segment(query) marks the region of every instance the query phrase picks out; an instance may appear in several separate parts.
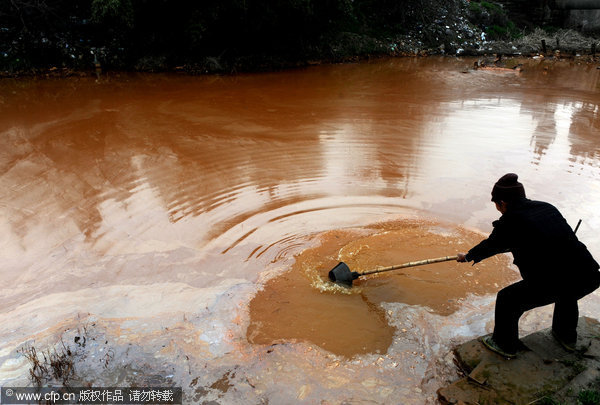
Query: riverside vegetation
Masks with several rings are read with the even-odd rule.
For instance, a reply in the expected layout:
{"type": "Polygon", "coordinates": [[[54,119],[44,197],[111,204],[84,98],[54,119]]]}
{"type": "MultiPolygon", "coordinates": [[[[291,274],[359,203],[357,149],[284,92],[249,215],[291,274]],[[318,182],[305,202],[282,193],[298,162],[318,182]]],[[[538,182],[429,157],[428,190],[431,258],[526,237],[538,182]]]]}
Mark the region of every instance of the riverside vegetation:
{"type": "MultiPolygon", "coordinates": [[[[0,3],[0,70],[5,76],[26,73],[83,71],[97,69],[150,71],[179,70],[194,73],[230,73],[238,71],[265,70],[299,66],[323,61],[336,62],[381,55],[422,55],[429,54],[464,55],[499,53],[530,53],[540,51],[540,34],[551,44],[560,36],[567,36],[555,27],[537,27],[526,21],[515,22],[501,4],[489,1],[450,0],[411,0],[402,2],[389,0],[212,0],[176,3],[159,0],[13,0],[0,3]]],[[[563,50],[578,52],[591,49],[596,40],[571,33],[559,43],[563,50]]]]}

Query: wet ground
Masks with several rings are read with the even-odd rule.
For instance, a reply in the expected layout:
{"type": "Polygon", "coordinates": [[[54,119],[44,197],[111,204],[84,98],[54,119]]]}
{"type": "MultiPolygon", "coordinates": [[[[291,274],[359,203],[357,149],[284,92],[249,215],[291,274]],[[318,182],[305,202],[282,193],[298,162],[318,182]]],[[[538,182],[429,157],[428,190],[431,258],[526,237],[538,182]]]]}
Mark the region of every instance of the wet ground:
{"type": "MultiPolygon", "coordinates": [[[[598,141],[600,72],[595,65],[548,59],[517,60],[521,70],[472,70],[475,59],[405,58],[357,64],[322,66],[277,73],[230,76],[127,75],[53,80],[0,81],[0,185],[0,278],[0,386],[27,384],[29,363],[17,350],[23,346],[48,347],[70,346],[75,360],[76,382],[98,386],[172,383],[183,387],[187,402],[253,403],[326,402],[422,403],[435,400],[435,390],[454,376],[450,347],[491,330],[494,292],[518,276],[503,255],[474,266],[448,262],[360,278],[350,290],[328,283],[327,272],[341,259],[358,271],[465,251],[488,233],[498,214],[489,200],[492,183],[507,171],[517,172],[531,198],[553,202],[573,226],[583,218],[578,235],[599,258],[600,145],[598,141]]],[[[524,333],[549,324],[550,307],[526,313],[522,323],[524,333]]],[[[594,317],[600,307],[598,295],[583,300],[580,314],[594,317]]]]}

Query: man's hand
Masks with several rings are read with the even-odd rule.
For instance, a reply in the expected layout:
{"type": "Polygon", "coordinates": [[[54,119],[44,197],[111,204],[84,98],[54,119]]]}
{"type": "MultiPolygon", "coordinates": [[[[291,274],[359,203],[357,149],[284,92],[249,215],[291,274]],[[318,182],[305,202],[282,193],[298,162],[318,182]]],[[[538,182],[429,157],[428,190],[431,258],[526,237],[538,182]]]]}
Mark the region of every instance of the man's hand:
{"type": "Polygon", "coordinates": [[[457,257],[456,261],[459,262],[466,262],[466,255],[463,253],[457,253],[457,257]]]}

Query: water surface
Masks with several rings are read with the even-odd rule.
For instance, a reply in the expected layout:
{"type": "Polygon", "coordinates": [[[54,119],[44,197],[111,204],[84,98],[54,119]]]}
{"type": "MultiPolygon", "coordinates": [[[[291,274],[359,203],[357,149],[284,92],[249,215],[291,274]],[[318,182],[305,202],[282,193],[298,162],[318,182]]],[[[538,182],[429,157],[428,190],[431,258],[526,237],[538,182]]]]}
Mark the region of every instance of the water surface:
{"type": "MultiPolygon", "coordinates": [[[[28,362],[15,350],[25,345],[47,346],[67,342],[78,354],[76,370],[82,383],[99,386],[169,382],[183,386],[188,402],[261,403],[372,401],[376,403],[422,403],[433,400],[437,387],[455,374],[449,353],[451,346],[492,330],[494,292],[518,277],[504,255],[474,266],[449,262],[360,279],[349,292],[329,284],[326,273],[341,259],[359,270],[463,252],[486,235],[498,214],[489,200],[492,184],[506,172],[518,172],[529,197],[553,202],[573,226],[583,218],[578,237],[600,258],[600,210],[599,71],[593,64],[537,59],[508,62],[524,64],[520,70],[472,70],[474,59],[405,58],[343,65],[320,66],[277,73],[203,77],[125,74],[94,78],[3,80],[0,84],[0,280],[0,385],[23,385],[28,379],[28,362]],[[88,335],[88,345],[75,344],[75,336],[88,335]]],[[[522,333],[550,325],[551,307],[525,314],[522,333]]],[[[600,307],[596,294],[582,302],[581,313],[594,316],[600,307]]]]}

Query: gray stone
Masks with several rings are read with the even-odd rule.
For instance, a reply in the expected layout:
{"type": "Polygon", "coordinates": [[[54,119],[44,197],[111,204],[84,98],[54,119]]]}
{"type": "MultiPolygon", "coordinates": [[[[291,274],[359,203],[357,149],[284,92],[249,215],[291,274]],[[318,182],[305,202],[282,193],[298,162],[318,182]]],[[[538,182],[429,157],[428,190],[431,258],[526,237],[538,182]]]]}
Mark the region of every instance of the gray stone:
{"type": "Polygon", "coordinates": [[[535,403],[546,397],[567,403],[576,403],[577,394],[586,389],[600,389],[600,323],[595,319],[583,317],[579,319],[577,349],[574,353],[567,352],[554,339],[549,328],[532,334],[521,339],[528,350],[521,350],[515,358],[509,360],[486,349],[478,339],[474,339],[461,345],[455,349],[457,364],[465,377],[438,391],[439,400],[444,404],[504,404],[508,403],[523,404],[535,403]]]}

